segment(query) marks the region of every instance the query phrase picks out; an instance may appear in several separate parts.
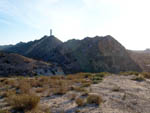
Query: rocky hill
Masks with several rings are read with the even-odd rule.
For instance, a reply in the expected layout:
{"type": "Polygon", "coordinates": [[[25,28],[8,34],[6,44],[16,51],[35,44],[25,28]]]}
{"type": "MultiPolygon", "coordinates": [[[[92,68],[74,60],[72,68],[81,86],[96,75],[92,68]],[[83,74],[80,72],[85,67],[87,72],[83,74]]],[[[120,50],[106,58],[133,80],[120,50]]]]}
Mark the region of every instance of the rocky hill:
{"type": "Polygon", "coordinates": [[[2,50],[12,47],[14,45],[2,45],[4,46],[0,46],[0,50],[2,50]]]}
{"type": "Polygon", "coordinates": [[[93,38],[88,37],[82,40],[70,40],[60,45],[51,51],[48,55],[43,58],[47,60],[47,61],[56,62],[61,65],[66,73],[87,72],[102,72],[104,71],[116,73],[122,71],[141,71],[140,67],[133,61],[124,47],[117,41],[112,37],[110,36],[101,37],[97,36],[93,38]]]}
{"type": "Polygon", "coordinates": [[[18,75],[22,76],[22,75],[26,76],[43,75],[52,75],[63,74],[63,73],[62,69],[54,65],[47,63],[46,63],[42,61],[38,61],[31,59],[27,58],[23,56],[11,53],[10,54],[8,53],[0,52],[0,76],[14,76],[12,75],[16,76],[18,75]]]}
{"type": "Polygon", "coordinates": [[[25,43],[21,42],[17,44],[14,46],[4,49],[2,50],[9,52],[17,53],[28,57],[40,60],[42,60],[44,56],[48,53],[54,48],[58,46],[59,44],[63,44],[62,43],[60,40],[53,36],[45,36],[39,40],[37,40],[25,43]]]}
{"type": "Polygon", "coordinates": [[[130,50],[128,51],[132,59],[140,66],[143,71],[145,71],[150,72],[150,50],[146,49],[148,50],[140,51],[132,51],[130,50]]]}
{"type": "Polygon", "coordinates": [[[112,37],[110,36],[101,37],[97,36],[93,38],[88,37],[82,40],[75,40],[75,39],[67,41],[68,42],[63,43],[58,39],[54,36],[44,36],[42,39],[31,42],[25,43],[20,43],[12,47],[5,49],[5,51],[17,53],[28,57],[40,60],[51,62],[55,64],[60,65],[63,69],[65,73],[89,72],[101,72],[105,71],[110,72],[117,73],[121,71],[141,71],[140,67],[133,61],[124,47],[117,41],[112,37]]]}

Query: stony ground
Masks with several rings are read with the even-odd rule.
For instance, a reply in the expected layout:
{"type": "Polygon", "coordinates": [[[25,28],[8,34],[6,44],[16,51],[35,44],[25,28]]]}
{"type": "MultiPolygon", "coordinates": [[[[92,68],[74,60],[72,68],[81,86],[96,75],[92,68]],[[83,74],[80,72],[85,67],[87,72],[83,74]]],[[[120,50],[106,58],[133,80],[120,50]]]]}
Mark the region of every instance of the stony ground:
{"type": "Polygon", "coordinates": [[[77,112],[86,113],[150,113],[150,80],[147,80],[140,82],[132,80],[135,76],[120,76],[112,75],[114,76],[109,76],[105,78],[104,78],[103,82],[91,86],[90,89],[91,92],[89,93],[95,93],[99,95],[103,98],[103,102],[100,106],[90,105],[83,107],[77,107],[76,103],[75,102],[68,99],[69,93],[63,96],[56,96],[48,98],[43,98],[41,102],[41,104],[43,104],[51,107],[51,110],[55,113],[59,113],[63,112],[68,113],[73,113],[77,112]]]}
{"type": "MultiPolygon", "coordinates": [[[[94,94],[99,95],[103,98],[103,103],[98,106],[99,105],[86,105],[82,107],[78,107],[74,100],[70,100],[70,95],[75,94],[76,98],[82,95],[82,92],[70,91],[65,94],[60,96],[56,95],[45,97],[46,96],[41,97],[40,103],[39,103],[41,106],[49,108],[49,110],[53,113],[150,113],[150,80],[148,79],[147,79],[143,81],[137,81],[133,80],[133,78],[137,77],[133,75],[127,76],[122,76],[113,75],[109,76],[106,76],[101,83],[97,84],[93,84],[89,87],[85,88],[87,89],[89,94],[94,94]]],[[[7,106],[7,104],[3,98],[0,98],[0,109],[7,106]]]]}

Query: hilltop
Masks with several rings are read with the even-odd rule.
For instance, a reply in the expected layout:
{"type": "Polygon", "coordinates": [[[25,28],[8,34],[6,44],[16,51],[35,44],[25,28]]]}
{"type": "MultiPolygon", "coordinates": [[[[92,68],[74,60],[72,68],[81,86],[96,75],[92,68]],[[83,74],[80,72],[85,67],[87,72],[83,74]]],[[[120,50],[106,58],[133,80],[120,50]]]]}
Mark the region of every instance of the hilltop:
{"type": "Polygon", "coordinates": [[[22,55],[28,57],[40,60],[43,60],[43,57],[49,53],[52,49],[56,47],[60,44],[62,44],[62,42],[60,40],[53,36],[45,36],[41,38],[41,39],[33,41],[27,42],[28,43],[21,42],[13,46],[5,48],[5,49],[2,50],[5,51],[12,53],[17,53],[22,55]]]}

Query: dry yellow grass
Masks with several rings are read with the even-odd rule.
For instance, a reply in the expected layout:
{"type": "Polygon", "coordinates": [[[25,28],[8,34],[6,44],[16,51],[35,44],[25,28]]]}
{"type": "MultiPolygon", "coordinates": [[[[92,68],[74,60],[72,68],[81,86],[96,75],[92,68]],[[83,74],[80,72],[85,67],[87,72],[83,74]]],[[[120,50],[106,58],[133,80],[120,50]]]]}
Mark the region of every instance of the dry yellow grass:
{"type": "Polygon", "coordinates": [[[77,98],[75,101],[78,107],[84,106],[85,104],[85,99],[81,98],[77,98]]]}
{"type": "Polygon", "coordinates": [[[40,108],[35,112],[37,106],[39,101],[40,101],[40,96],[41,98],[45,97],[49,97],[53,95],[63,95],[70,91],[70,92],[74,92],[67,98],[75,102],[79,105],[77,106],[81,106],[85,105],[85,99],[79,98],[80,99],[76,99],[78,92],[81,96],[86,97],[88,96],[88,92],[86,88],[90,86],[93,82],[93,78],[98,76],[94,75],[96,74],[84,73],[80,73],[78,74],[74,74],[66,76],[48,76],[28,77],[24,77],[4,78],[0,78],[0,86],[1,86],[3,90],[0,89],[0,95],[8,101],[7,101],[12,109],[26,111],[32,113],[42,113],[45,111],[40,110],[40,108]]]}
{"type": "Polygon", "coordinates": [[[34,95],[22,94],[18,94],[20,95],[10,95],[8,99],[8,103],[11,105],[14,110],[23,111],[23,112],[32,110],[32,109],[36,108],[40,100],[40,98],[38,96],[34,95]]]}
{"type": "Polygon", "coordinates": [[[94,94],[92,94],[88,96],[87,99],[87,103],[89,104],[93,104],[100,105],[103,101],[101,97],[101,96],[94,94]]]}
{"type": "Polygon", "coordinates": [[[145,72],[141,73],[141,75],[145,78],[150,79],[150,72],[145,72]]]}

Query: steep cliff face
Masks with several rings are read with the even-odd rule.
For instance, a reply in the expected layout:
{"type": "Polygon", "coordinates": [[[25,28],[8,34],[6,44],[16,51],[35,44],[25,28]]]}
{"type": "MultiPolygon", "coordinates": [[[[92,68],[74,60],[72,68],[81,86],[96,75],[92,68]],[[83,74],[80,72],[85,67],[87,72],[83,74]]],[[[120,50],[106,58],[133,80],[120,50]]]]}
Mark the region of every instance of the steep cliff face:
{"type": "Polygon", "coordinates": [[[60,45],[50,52],[46,60],[54,62],[56,62],[62,66],[66,73],[86,72],[98,72],[105,71],[112,72],[116,73],[122,71],[141,71],[140,67],[131,59],[126,50],[120,43],[113,38],[114,37],[109,36],[101,37],[97,36],[93,38],[88,37],[82,40],[71,40],[60,45]]]}
{"type": "Polygon", "coordinates": [[[60,75],[64,74],[61,68],[56,66],[49,63],[41,62],[43,61],[38,61],[28,58],[24,57],[20,55],[14,54],[11,53],[11,54],[0,52],[0,76],[14,76],[12,75],[17,76],[17,75],[22,76],[27,76],[44,75],[48,75],[46,76],[55,75],[60,75]]]}

